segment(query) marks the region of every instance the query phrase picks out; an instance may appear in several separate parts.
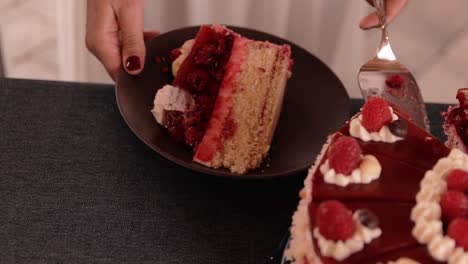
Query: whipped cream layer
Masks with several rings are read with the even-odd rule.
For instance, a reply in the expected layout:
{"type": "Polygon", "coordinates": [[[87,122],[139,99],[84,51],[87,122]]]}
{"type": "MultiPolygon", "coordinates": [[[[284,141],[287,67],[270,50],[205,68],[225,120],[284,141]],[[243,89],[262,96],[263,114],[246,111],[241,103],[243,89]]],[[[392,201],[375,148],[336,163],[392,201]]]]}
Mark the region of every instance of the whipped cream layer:
{"type": "Polygon", "coordinates": [[[370,155],[366,155],[362,157],[360,165],[352,171],[351,175],[344,175],[340,173],[336,173],[334,169],[329,167],[329,162],[327,159],[320,167],[320,172],[323,174],[325,183],[333,184],[344,187],[350,184],[367,184],[376,179],[380,177],[380,175],[382,168],[378,160],[374,156],[370,155]]]}
{"type": "Polygon", "coordinates": [[[414,260],[407,258],[401,258],[395,261],[388,262],[388,264],[420,264],[420,263],[414,260]]]}
{"type": "MultiPolygon", "coordinates": [[[[380,142],[393,143],[397,141],[404,139],[393,134],[392,134],[388,126],[384,126],[377,132],[369,132],[362,124],[362,114],[359,114],[356,118],[352,119],[349,126],[349,131],[350,135],[354,137],[359,138],[364,141],[373,141],[380,142]]],[[[392,117],[392,122],[398,120],[398,115],[394,114],[393,109],[389,107],[392,117]]]]}
{"type": "Polygon", "coordinates": [[[291,234],[291,238],[289,243],[289,247],[285,250],[284,255],[285,259],[297,263],[303,263],[304,260],[310,263],[315,263],[315,261],[320,261],[315,252],[313,244],[313,240],[310,226],[309,209],[308,207],[312,200],[312,185],[313,179],[318,167],[333,139],[333,135],[328,137],[326,143],[324,144],[314,163],[309,170],[308,175],[304,181],[304,187],[300,192],[301,199],[299,202],[297,209],[292,218],[291,234]]]}
{"type": "Polygon", "coordinates": [[[172,66],[172,72],[174,77],[177,76],[178,71],[183,62],[187,57],[191,51],[193,46],[195,42],[195,39],[190,39],[185,42],[179,50],[180,50],[180,55],[173,61],[172,66]]]}
{"type": "Polygon", "coordinates": [[[457,149],[453,149],[448,156],[439,160],[432,170],[427,171],[420,185],[420,189],[416,196],[416,204],[413,208],[411,214],[411,219],[415,224],[412,233],[413,237],[419,242],[426,245],[431,256],[435,259],[442,262],[447,262],[450,264],[459,264],[468,263],[468,252],[464,251],[462,247],[457,247],[455,242],[451,237],[444,235],[443,227],[443,223],[441,219],[441,208],[439,203],[442,196],[447,190],[446,178],[449,172],[454,169],[468,169],[468,156],[457,149]]]}
{"type": "Polygon", "coordinates": [[[151,111],[154,117],[159,124],[163,125],[165,113],[167,111],[174,111],[185,112],[190,105],[194,104],[194,101],[190,94],[186,91],[177,87],[170,85],[166,85],[158,90],[155,97],[154,102],[154,106],[151,111]]]}
{"type": "Polygon", "coordinates": [[[361,224],[357,211],[353,215],[353,219],[356,225],[356,231],[352,237],[345,241],[337,241],[329,240],[323,237],[319,232],[318,228],[314,228],[313,233],[314,237],[317,239],[317,243],[320,250],[322,256],[329,257],[333,258],[338,261],[342,261],[352,254],[360,251],[364,248],[365,244],[368,244],[378,237],[382,234],[382,230],[379,228],[371,229],[361,224]]]}

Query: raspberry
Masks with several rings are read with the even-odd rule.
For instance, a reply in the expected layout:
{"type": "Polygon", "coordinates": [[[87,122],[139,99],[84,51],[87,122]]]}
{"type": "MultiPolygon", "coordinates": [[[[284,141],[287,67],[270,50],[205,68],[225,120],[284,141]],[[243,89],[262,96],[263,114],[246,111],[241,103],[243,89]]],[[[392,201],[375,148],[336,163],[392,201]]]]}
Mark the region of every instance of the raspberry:
{"type": "Polygon", "coordinates": [[[194,57],[194,62],[198,65],[210,65],[214,63],[216,59],[215,56],[217,48],[215,45],[210,44],[204,46],[199,49],[194,57]]]}
{"type": "Polygon", "coordinates": [[[457,169],[450,172],[447,178],[447,183],[449,191],[450,190],[457,190],[463,192],[468,192],[468,172],[463,170],[457,169]]]}
{"type": "Polygon", "coordinates": [[[457,246],[462,247],[466,252],[468,249],[468,220],[460,218],[457,218],[451,222],[448,228],[448,236],[449,236],[455,240],[457,246]]]}
{"type": "Polygon", "coordinates": [[[175,61],[182,53],[180,48],[176,48],[172,50],[170,54],[170,56],[171,62],[175,61]]]}
{"type": "Polygon", "coordinates": [[[350,175],[353,169],[358,168],[361,158],[362,151],[356,139],[346,136],[342,136],[335,141],[330,148],[328,155],[329,163],[330,167],[334,169],[338,173],[346,175],[350,175]]]}
{"type": "Polygon", "coordinates": [[[391,112],[387,103],[384,99],[378,98],[372,98],[365,104],[362,110],[362,124],[366,129],[367,131],[372,132],[376,132],[380,130],[383,126],[392,123],[392,117],[391,112]]]}
{"type": "Polygon", "coordinates": [[[199,93],[204,91],[208,86],[209,80],[209,74],[203,71],[195,71],[187,74],[187,77],[186,82],[190,88],[190,91],[194,93],[199,93]]]}
{"type": "Polygon", "coordinates": [[[464,193],[457,191],[450,190],[443,194],[440,202],[442,210],[442,215],[444,220],[448,223],[454,219],[458,217],[464,218],[468,216],[468,199],[464,193]]]}
{"type": "Polygon", "coordinates": [[[325,238],[336,241],[340,240],[344,241],[352,237],[355,231],[356,227],[350,210],[346,208],[343,204],[338,201],[331,200],[323,202],[318,206],[316,213],[316,224],[320,232],[325,238]]]}
{"type": "Polygon", "coordinates": [[[400,75],[396,75],[389,76],[385,82],[387,86],[387,87],[391,88],[400,89],[402,86],[404,82],[404,78],[400,75]]]}

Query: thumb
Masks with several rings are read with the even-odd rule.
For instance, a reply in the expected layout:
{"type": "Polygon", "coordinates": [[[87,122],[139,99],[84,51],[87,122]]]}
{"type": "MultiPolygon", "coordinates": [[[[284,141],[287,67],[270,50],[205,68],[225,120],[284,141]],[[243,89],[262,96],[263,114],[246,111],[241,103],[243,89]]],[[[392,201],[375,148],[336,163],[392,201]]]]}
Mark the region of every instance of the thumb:
{"type": "Polygon", "coordinates": [[[122,4],[115,10],[121,33],[122,55],[122,62],[125,69],[129,74],[136,75],[142,71],[145,61],[145,53],[146,53],[144,41],[143,28],[143,1],[121,1],[122,4]]]}

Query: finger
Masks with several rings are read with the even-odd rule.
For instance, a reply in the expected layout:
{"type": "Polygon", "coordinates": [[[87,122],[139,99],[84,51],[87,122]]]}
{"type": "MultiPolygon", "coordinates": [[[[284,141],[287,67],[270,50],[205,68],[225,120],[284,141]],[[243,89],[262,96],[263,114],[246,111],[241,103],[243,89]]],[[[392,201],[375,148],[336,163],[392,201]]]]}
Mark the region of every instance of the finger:
{"type": "Polygon", "coordinates": [[[361,29],[365,29],[365,30],[377,27],[380,25],[380,22],[376,12],[370,14],[363,19],[361,21],[359,25],[361,29]]]}
{"type": "Polygon", "coordinates": [[[87,24],[86,37],[85,39],[88,50],[95,55],[97,59],[101,62],[113,80],[116,78],[121,64],[121,60],[118,34],[117,36],[118,28],[117,23],[115,19],[114,12],[111,6],[100,0],[98,1],[93,1],[89,0],[87,4],[87,24]]]}
{"type": "Polygon", "coordinates": [[[136,74],[140,73],[145,62],[145,49],[143,31],[143,0],[126,0],[124,1],[118,1],[118,6],[115,6],[117,18],[120,28],[121,33],[122,55],[122,62],[126,71],[130,74],[136,74]]]}
{"type": "Polygon", "coordinates": [[[106,43],[106,45],[97,45],[93,52],[93,53],[97,58],[104,66],[111,78],[115,81],[119,72],[121,68],[121,53],[117,33],[113,35],[100,35],[95,37],[95,43],[106,43]]]}
{"type": "Polygon", "coordinates": [[[146,41],[147,41],[156,37],[160,35],[160,32],[159,31],[150,30],[148,31],[144,31],[143,33],[145,42],[146,41]]]}
{"type": "MultiPolygon", "coordinates": [[[[388,0],[387,3],[387,23],[391,23],[404,7],[407,4],[408,0],[388,0]]],[[[360,22],[359,26],[363,29],[368,29],[380,26],[380,22],[378,16],[376,12],[373,12],[367,16],[360,22]]],[[[369,4],[372,1],[368,0],[369,4]]]]}

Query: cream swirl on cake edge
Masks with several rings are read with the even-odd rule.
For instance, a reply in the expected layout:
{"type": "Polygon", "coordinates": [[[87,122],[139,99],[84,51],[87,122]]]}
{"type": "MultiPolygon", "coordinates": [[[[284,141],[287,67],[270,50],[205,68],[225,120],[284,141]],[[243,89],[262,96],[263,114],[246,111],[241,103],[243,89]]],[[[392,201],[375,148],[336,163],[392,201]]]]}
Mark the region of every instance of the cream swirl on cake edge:
{"type": "Polygon", "coordinates": [[[355,168],[350,175],[344,175],[340,173],[336,173],[334,169],[329,167],[329,162],[327,159],[320,167],[320,172],[323,174],[325,183],[333,184],[344,187],[350,184],[367,184],[376,179],[380,177],[380,175],[382,168],[378,160],[372,155],[366,155],[362,157],[359,167],[355,168]]]}
{"type": "Polygon", "coordinates": [[[194,103],[194,101],[190,94],[186,91],[177,87],[170,85],[166,85],[157,91],[154,100],[154,105],[151,111],[156,121],[162,126],[164,122],[165,111],[172,111],[185,112],[187,108],[194,103]]]}
{"type": "Polygon", "coordinates": [[[297,209],[292,218],[292,225],[290,230],[291,236],[289,246],[284,253],[284,258],[293,263],[301,264],[306,260],[310,263],[320,263],[320,260],[317,256],[314,249],[312,234],[310,230],[309,205],[312,200],[312,183],[319,164],[323,158],[335,135],[330,135],[317,156],[314,163],[309,170],[306,178],[304,181],[304,187],[299,194],[301,199],[299,202],[297,209]]]}
{"type": "MultiPolygon", "coordinates": [[[[353,118],[350,123],[349,127],[349,131],[350,135],[354,137],[359,138],[364,141],[373,141],[380,142],[393,143],[397,141],[404,139],[397,136],[392,133],[387,125],[383,126],[378,132],[369,132],[362,124],[362,114],[358,114],[357,117],[353,118]]],[[[399,118],[393,111],[392,107],[389,106],[390,111],[392,116],[392,122],[398,120],[399,118]]]]}
{"type": "Polygon", "coordinates": [[[447,189],[446,178],[448,173],[454,169],[468,169],[468,156],[457,149],[453,149],[448,156],[439,160],[432,170],[427,171],[420,185],[420,189],[416,196],[416,204],[413,208],[411,214],[411,219],[415,224],[412,233],[416,240],[422,244],[425,244],[431,256],[438,261],[446,261],[450,264],[466,264],[468,261],[468,253],[462,247],[457,247],[455,242],[451,237],[443,235],[443,224],[441,218],[441,209],[439,203],[442,195],[447,189]]]}
{"type": "Polygon", "coordinates": [[[361,224],[357,211],[353,215],[353,219],[356,225],[356,230],[353,236],[345,241],[337,241],[329,240],[322,236],[319,231],[317,227],[313,229],[313,234],[317,241],[318,246],[320,250],[321,255],[326,257],[330,257],[338,261],[342,261],[348,257],[352,254],[360,251],[364,248],[365,244],[368,244],[378,237],[382,234],[382,230],[378,228],[371,229],[361,224]]]}

